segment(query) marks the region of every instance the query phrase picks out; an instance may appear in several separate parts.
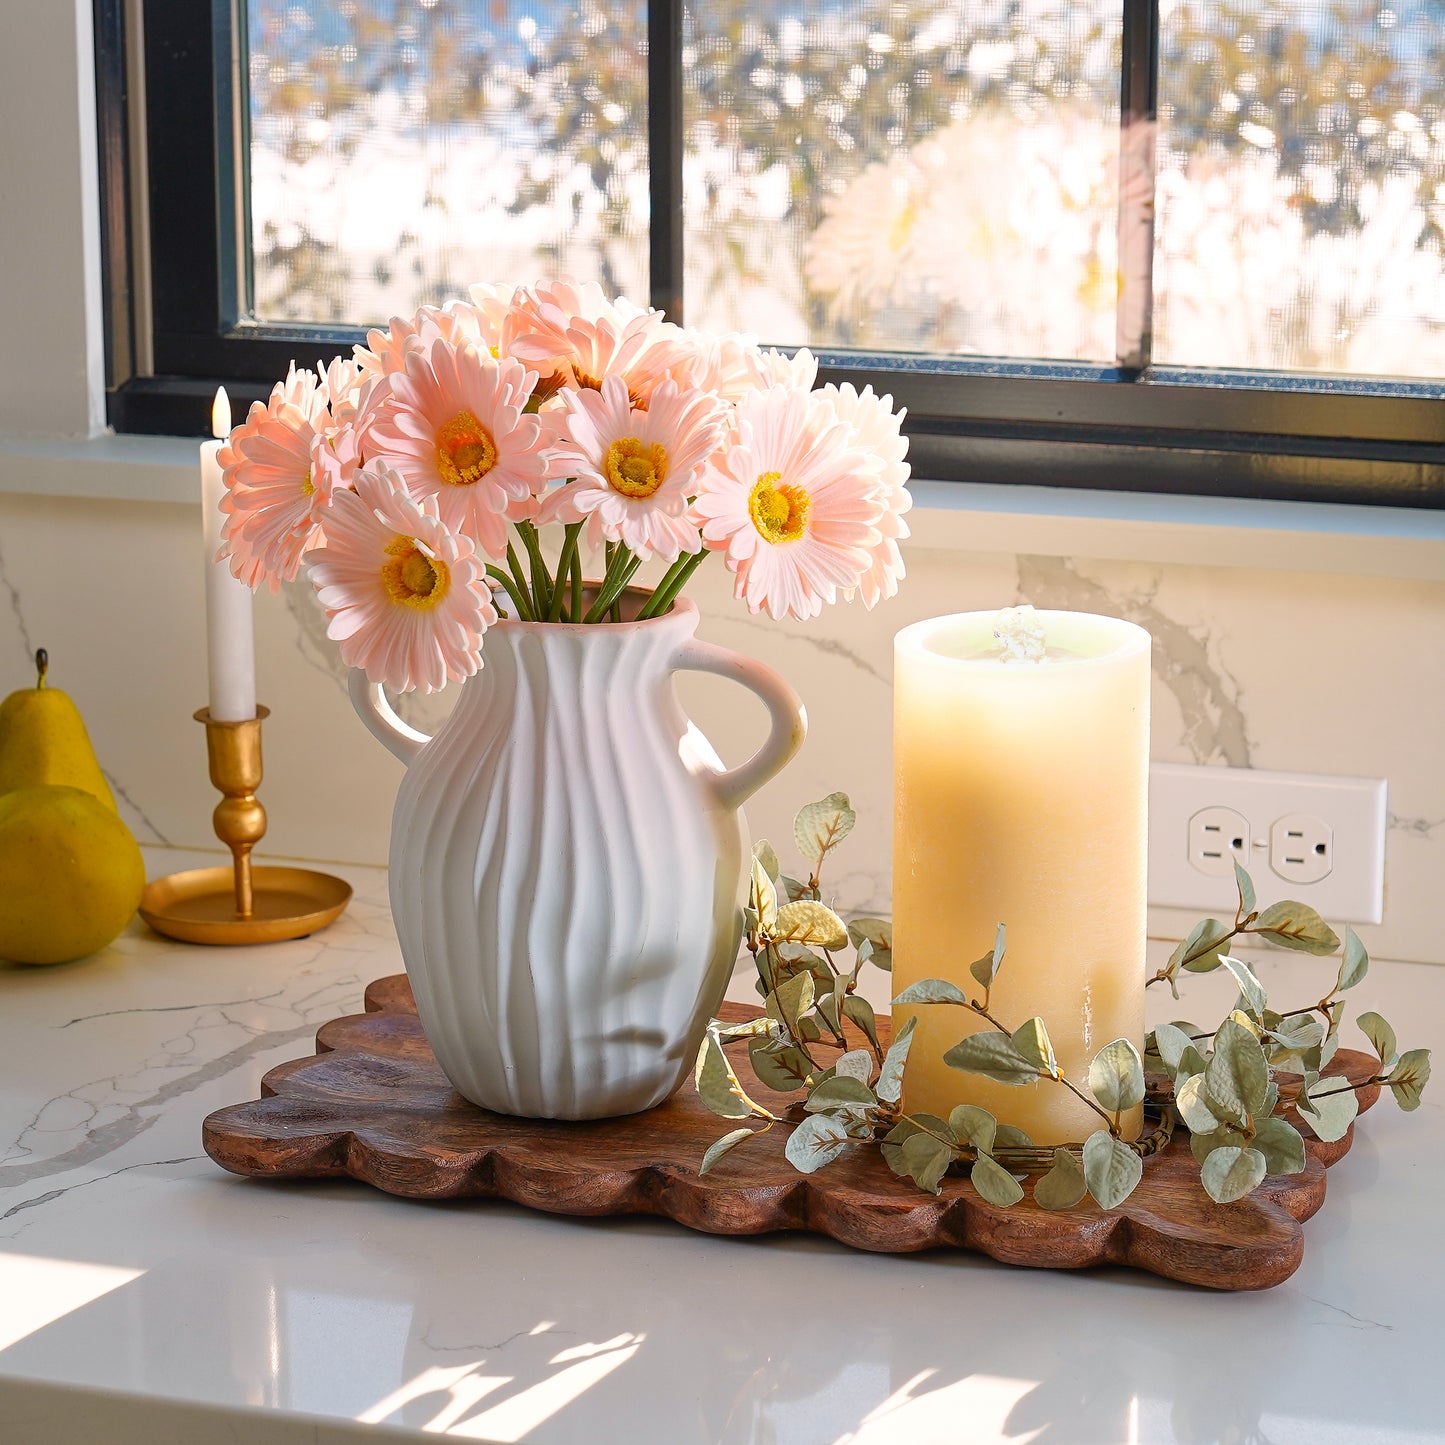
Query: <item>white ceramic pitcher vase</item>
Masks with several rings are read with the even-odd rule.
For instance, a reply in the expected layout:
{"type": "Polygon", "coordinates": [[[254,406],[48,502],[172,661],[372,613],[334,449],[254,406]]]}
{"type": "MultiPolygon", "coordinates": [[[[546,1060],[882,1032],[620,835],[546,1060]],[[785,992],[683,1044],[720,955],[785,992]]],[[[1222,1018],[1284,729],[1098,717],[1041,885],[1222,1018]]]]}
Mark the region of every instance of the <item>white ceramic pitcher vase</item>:
{"type": "MultiPolygon", "coordinates": [[[[483,670],[463,684],[456,706],[433,739],[400,722],[379,688],[354,671],[351,700],[369,731],[408,766],[395,802],[390,849],[390,895],[395,924],[423,1029],[447,1078],[466,1099],[496,1112],[538,1118],[585,1119],[634,1113],[655,1106],[679,1086],[724,992],[739,946],[751,858],[739,805],[794,756],[807,727],[800,698],[781,676],[754,660],[697,640],[695,604],[679,598],[665,615],[644,621],[583,625],[500,622],[486,634],[483,670]],[[714,673],[741,683],[761,697],[771,715],[771,736],[752,759],[728,771],[678,705],[670,677],[682,668],[714,673]]],[[[626,610],[635,613],[646,593],[632,592],[626,610]]]]}

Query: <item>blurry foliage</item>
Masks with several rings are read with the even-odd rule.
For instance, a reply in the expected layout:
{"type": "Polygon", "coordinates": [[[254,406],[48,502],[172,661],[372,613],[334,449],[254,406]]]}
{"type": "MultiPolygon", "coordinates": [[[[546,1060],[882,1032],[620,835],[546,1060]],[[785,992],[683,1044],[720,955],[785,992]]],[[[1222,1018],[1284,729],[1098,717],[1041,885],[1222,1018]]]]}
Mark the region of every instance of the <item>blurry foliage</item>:
{"type": "MultiPolygon", "coordinates": [[[[1119,4],[1054,0],[793,0],[785,5],[741,0],[689,9],[684,38],[689,141],[697,150],[719,146],[750,174],[784,164],[794,219],[807,232],[817,223],[825,196],[840,191],[870,162],[885,161],[955,118],[1001,107],[1026,118],[1069,100],[1109,113],[1117,104],[1119,4]]],[[[636,232],[635,179],[646,171],[646,11],[633,0],[584,0],[576,5],[454,0],[252,0],[249,9],[252,109],[257,132],[300,162],[318,151],[348,155],[373,123],[368,107],[387,91],[399,97],[406,126],[523,126],[560,163],[534,165],[518,189],[516,210],[575,194],[570,169],[582,167],[603,200],[602,233],[636,232]]],[[[1289,200],[1310,232],[1346,233],[1360,226],[1370,190],[1385,173],[1406,174],[1418,185],[1429,229],[1420,242],[1438,248],[1445,236],[1445,7],[1437,0],[1315,0],[1165,0],[1161,49],[1161,134],[1178,158],[1205,162],[1272,150],[1294,187],[1289,200]]]]}
{"type": "Polygon", "coordinates": [[[1291,199],[1310,232],[1345,233],[1362,225],[1362,189],[1389,172],[1416,178],[1434,241],[1441,241],[1445,194],[1445,5],[1369,0],[1316,0],[1311,26],[1301,24],[1301,7],[1278,0],[1179,0],[1166,21],[1161,39],[1161,121],[1171,144],[1180,151],[1237,154],[1256,148],[1276,148],[1281,172],[1297,183],[1291,199]]]}

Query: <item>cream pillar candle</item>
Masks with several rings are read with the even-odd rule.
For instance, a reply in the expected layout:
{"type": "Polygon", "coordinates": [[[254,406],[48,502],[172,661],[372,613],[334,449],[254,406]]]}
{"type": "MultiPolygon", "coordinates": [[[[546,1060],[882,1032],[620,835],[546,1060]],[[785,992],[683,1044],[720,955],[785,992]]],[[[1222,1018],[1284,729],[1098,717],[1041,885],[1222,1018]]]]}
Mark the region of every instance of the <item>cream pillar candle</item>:
{"type": "MultiPolygon", "coordinates": [[[[1150,635],[1132,623],[1086,614],[1044,610],[1034,615],[1043,628],[1044,654],[1038,661],[1010,659],[994,634],[999,612],[961,614],[917,623],[898,634],[895,645],[894,992],[924,978],[942,977],[979,996],[968,965],[992,947],[998,922],[1007,925],[1007,946],[989,1010],[1012,1029],[1036,1014],[1045,1020],[1062,1070],[1083,1089],[1093,1053],[1120,1036],[1142,1048],[1145,964],[1146,849],[1150,635]]],[[[1044,1145],[1083,1140],[1101,1124],[1098,1116],[1057,1082],[1011,1087],[948,1068],[941,1055],[963,1036],[992,1025],[956,1005],[895,1007],[894,1031],[915,1013],[919,1019],[905,1078],[905,1109],[945,1117],[958,1102],[976,1103],[1044,1145]]],[[[1138,1137],[1138,1110],[1125,1137],[1138,1137]]]]}
{"type": "Polygon", "coordinates": [[[217,721],[246,721],[256,716],[252,597],[250,589],[231,574],[228,562],[216,560],[221,541],[222,513],[219,506],[224,493],[223,472],[217,457],[231,426],[229,404],[224,389],[218,390],[213,408],[212,431],[217,440],[201,444],[200,461],[205,562],[210,716],[217,721]]]}

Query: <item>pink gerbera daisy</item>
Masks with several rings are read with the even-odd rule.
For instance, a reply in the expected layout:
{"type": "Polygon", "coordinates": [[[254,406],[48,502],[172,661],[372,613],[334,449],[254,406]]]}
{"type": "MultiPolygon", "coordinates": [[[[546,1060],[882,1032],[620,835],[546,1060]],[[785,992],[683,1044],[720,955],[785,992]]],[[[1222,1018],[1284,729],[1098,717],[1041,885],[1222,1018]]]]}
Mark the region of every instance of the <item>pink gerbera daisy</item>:
{"type": "Polygon", "coordinates": [[[891,396],[878,397],[868,385],[860,394],[849,382],[840,386],[829,384],[816,393],[830,405],[835,416],[849,428],[852,445],[863,449],[874,465],[884,510],[875,524],[881,538],[870,550],[870,565],[856,589],[868,609],[896,594],[905,569],[898,543],[910,535],[904,516],[913,503],[906,486],[911,470],[905,458],[909,442],[900,432],[906,410],[894,411],[891,396]]]}
{"type": "Polygon", "coordinates": [[[307,568],[328,618],[327,636],[338,642],[343,661],[393,689],[435,691],[480,670],[483,634],[497,619],[482,562],[471,539],[449,530],[439,518],[436,499],[415,500],[400,475],[380,463],[357,473],[355,490],[338,492],[327,526],[326,545],[312,554],[307,568]]]}
{"type": "Polygon", "coordinates": [[[232,573],[253,588],[266,581],[273,592],[297,574],[303,553],[316,542],[320,517],[329,505],[334,480],[332,472],[316,466],[313,450],[330,425],[326,394],[315,373],[292,364],[285,381],[275,385],[267,403],[254,402],[245,422],[234,428],[218,455],[227,491],[220,504],[225,515],[221,556],[229,556],[232,573]]]}
{"type": "Polygon", "coordinates": [[[759,387],[781,386],[802,391],[810,391],[816,384],[818,368],[817,358],[804,346],[790,356],[776,348],[759,349],[746,354],[745,361],[752,373],[754,384],[759,387]]]}
{"type": "Polygon", "coordinates": [[[465,532],[493,560],[505,556],[507,522],[531,519],[536,513],[536,499],[553,473],[542,427],[535,416],[522,413],[537,379],[518,360],[494,357],[469,345],[456,346],[437,338],[426,351],[408,351],[401,371],[390,376],[389,395],[372,405],[359,421],[367,460],[382,459],[401,473],[414,497],[437,497],[440,516],[452,530],[465,532]]]}
{"type": "Polygon", "coordinates": [[[610,301],[597,283],[563,279],[517,292],[503,328],[500,353],[522,360],[537,372],[547,393],[564,386],[597,390],[608,375],[622,376],[635,403],[645,405],[652,392],[678,358],[674,348],[660,346],[668,337],[662,312],[641,309],[624,298],[610,301]]]}
{"type": "Polygon", "coordinates": [[[737,410],[737,440],[704,475],[692,512],[708,548],[725,552],[727,565],[736,575],[735,593],[755,613],[765,608],[772,617],[813,617],[842,590],[858,586],[870,565],[870,551],[881,539],[876,524],[883,510],[877,475],[867,455],[852,446],[848,427],[839,422],[827,401],[804,391],[775,386],[743,399],[737,410]]]}
{"type": "Polygon", "coordinates": [[[719,404],[708,394],[695,390],[680,391],[675,381],[665,380],[654,389],[647,409],[632,406],[625,381],[618,375],[604,378],[600,391],[563,390],[555,420],[554,454],[559,468],[575,478],[543,502],[542,521],[588,521],[588,541],[595,547],[604,541],[622,542],[644,561],[657,555],[670,563],[682,552],[695,553],[702,549],[696,525],[687,517],[687,504],[697,488],[697,476],[720,441],[719,404]]]}

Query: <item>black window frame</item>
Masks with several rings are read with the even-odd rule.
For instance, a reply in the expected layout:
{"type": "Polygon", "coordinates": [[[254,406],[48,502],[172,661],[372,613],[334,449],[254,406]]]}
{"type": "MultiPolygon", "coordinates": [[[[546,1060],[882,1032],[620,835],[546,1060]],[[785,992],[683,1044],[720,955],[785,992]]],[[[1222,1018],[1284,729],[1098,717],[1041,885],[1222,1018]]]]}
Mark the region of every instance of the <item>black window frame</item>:
{"type": "MultiPolygon", "coordinates": [[[[936,480],[1445,508],[1445,381],[1363,379],[1328,375],[1193,369],[1150,365],[1146,350],[1131,366],[819,351],[823,380],[869,384],[906,407],[913,475],[936,480]]],[[[361,339],[360,328],[265,325],[240,317],[247,218],[233,163],[245,140],[244,98],[232,42],[233,0],[94,0],[108,356],[108,419],[117,432],[203,436],[214,389],[223,383],[240,406],[265,396],[291,360],[311,365],[361,339]],[[144,76],[147,195],[132,196],[129,76],[138,64],[144,76]],[[148,212],[149,286],[136,286],[135,204],[148,212]],[[144,375],[137,364],[140,334],[149,333],[152,364],[144,375]],[[142,36],[126,28],[132,5],[142,13],[142,36]],[[148,293],[150,315],[136,313],[148,293]]],[[[651,168],[650,301],[679,316],[683,270],[683,0],[656,0],[649,8],[649,156],[651,168]]],[[[1154,119],[1158,26],[1158,0],[1120,0],[1123,10],[1122,118],[1154,119]]]]}

